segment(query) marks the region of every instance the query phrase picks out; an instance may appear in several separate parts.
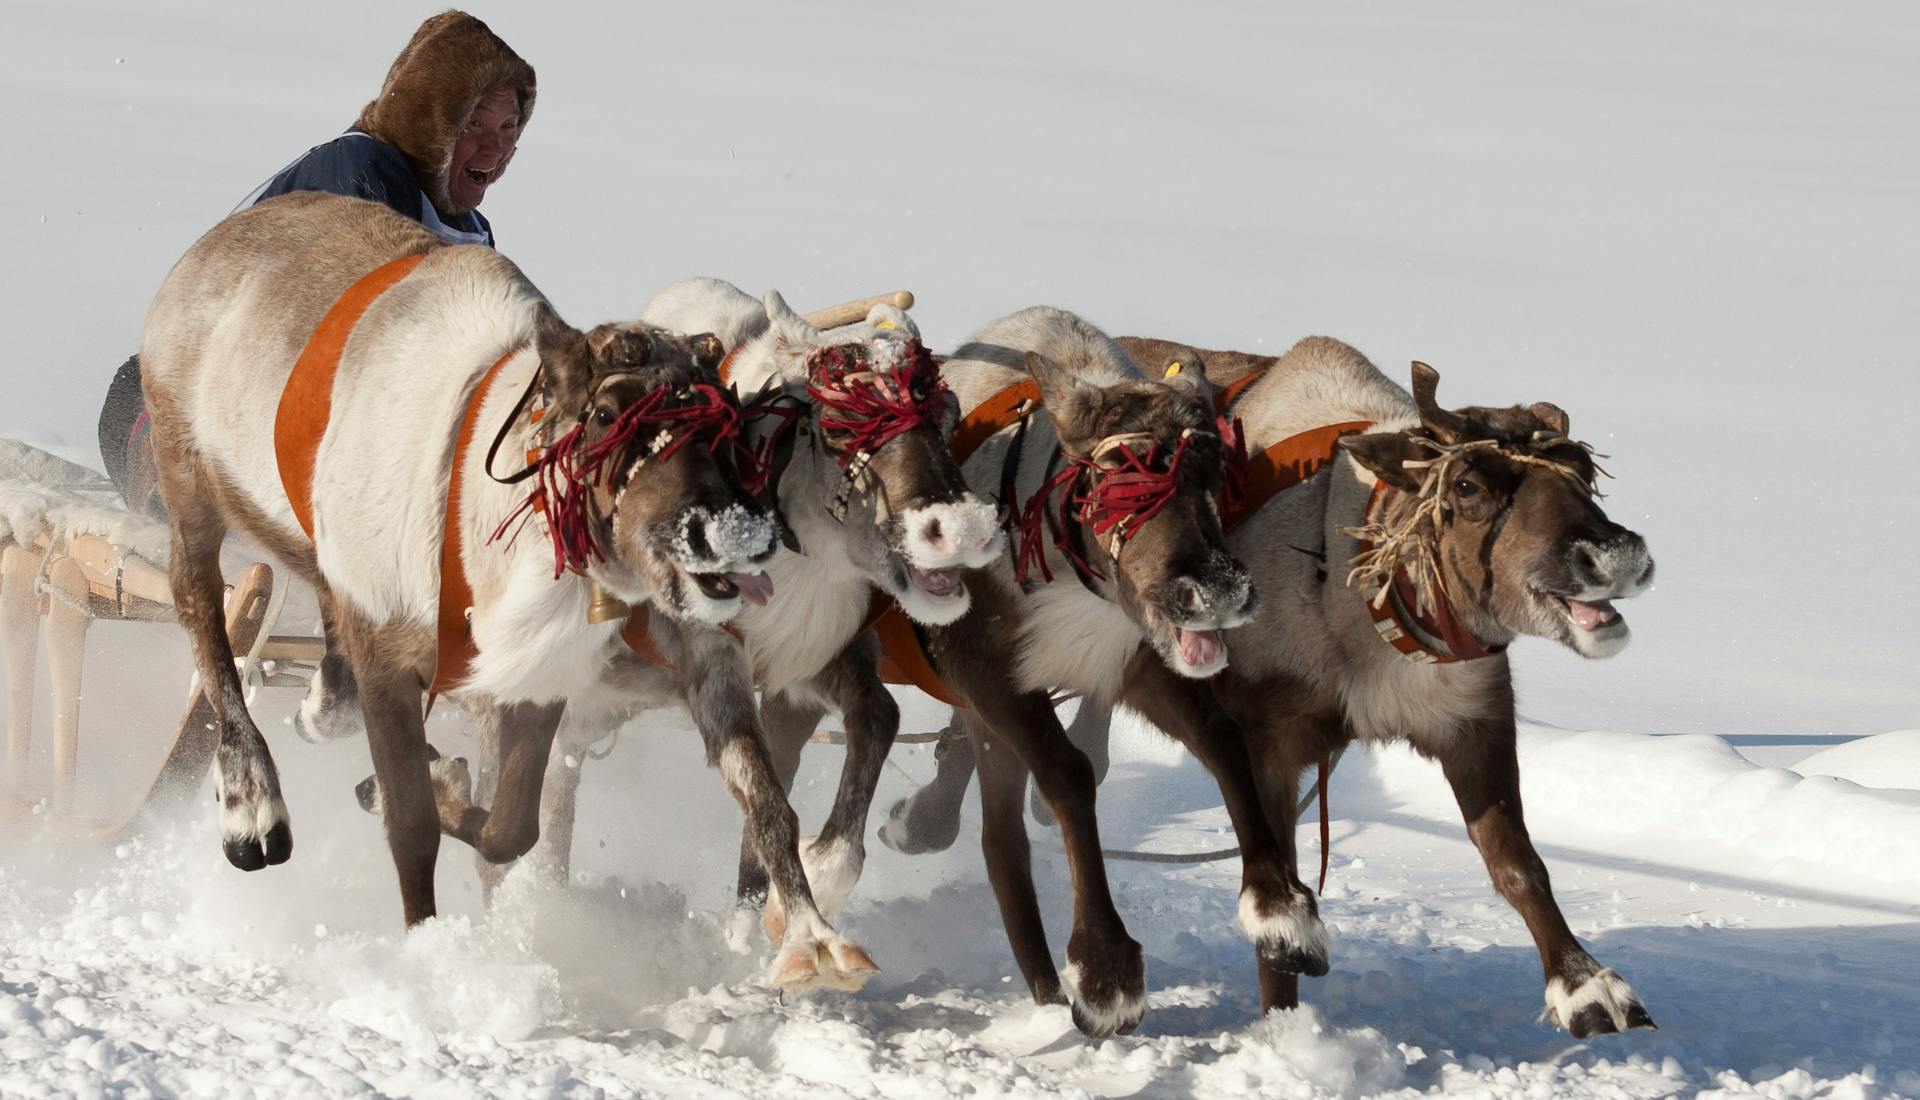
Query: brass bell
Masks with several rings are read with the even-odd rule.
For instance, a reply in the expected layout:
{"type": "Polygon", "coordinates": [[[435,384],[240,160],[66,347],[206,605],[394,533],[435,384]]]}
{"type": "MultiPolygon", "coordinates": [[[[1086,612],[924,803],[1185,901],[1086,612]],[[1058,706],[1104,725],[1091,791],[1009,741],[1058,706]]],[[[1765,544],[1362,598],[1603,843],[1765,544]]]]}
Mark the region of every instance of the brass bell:
{"type": "Polygon", "coordinates": [[[597,582],[590,582],[590,595],[587,616],[588,623],[595,624],[626,618],[630,610],[627,604],[607,591],[597,582]]]}

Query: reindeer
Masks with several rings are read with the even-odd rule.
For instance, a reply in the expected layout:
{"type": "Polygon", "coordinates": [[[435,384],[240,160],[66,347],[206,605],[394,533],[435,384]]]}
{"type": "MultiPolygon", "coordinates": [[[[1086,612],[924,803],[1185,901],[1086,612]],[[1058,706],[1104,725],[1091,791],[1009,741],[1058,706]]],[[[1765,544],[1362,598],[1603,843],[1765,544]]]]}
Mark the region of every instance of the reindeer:
{"type": "MultiPolygon", "coordinates": [[[[1547,870],[1528,837],[1520,800],[1513,687],[1506,647],[1522,634],[1554,640],[1589,658],[1611,657],[1627,645],[1630,629],[1612,602],[1647,590],[1655,568],[1641,537],[1609,520],[1599,506],[1592,449],[1569,439],[1569,417],[1554,405],[1446,410],[1436,403],[1438,372],[1416,362],[1411,395],[1391,383],[1358,351],[1336,340],[1312,336],[1276,359],[1203,351],[1161,341],[1126,341],[1146,361],[1225,362],[1228,376],[1259,374],[1232,408],[1254,453],[1327,425],[1353,424],[1338,456],[1302,483],[1274,497],[1230,533],[1229,545],[1250,564],[1268,606],[1261,620],[1228,633],[1236,662],[1212,682],[1212,694],[1246,732],[1264,805],[1276,833],[1291,847],[1301,775],[1353,742],[1403,740],[1441,766],[1497,890],[1523,916],[1542,958],[1547,1018],[1577,1038],[1654,1025],[1626,980],[1599,965],[1575,939],[1552,896],[1547,870]]],[[[907,848],[939,845],[957,814],[967,761],[950,757],[937,781],[894,809],[887,828],[907,848]]],[[[1297,1004],[1297,976],[1260,962],[1263,1011],[1297,1004]]],[[[1177,735],[1187,713],[1139,699],[1146,717],[1177,735]]]]}
{"type": "MultiPolygon", "coordinates": [[[[960,573],[995,562],[1003,549],[995,509],[970,491],[947,446],[958,408],[907,315],[891,306],[875,306],[865,325],[823,336],[773,291],[760,303],[720,280],[692,279],[667,288],[643,311],[644,322],[714,331],[728,341],[727,382],[740,397],[788,410],[786,417],[762,417],[750,429],[753,446],[771,462],[769,493],[799,553],[780,556],[768,566],[775,593],[764,605],[747,608],[737,621],[746,661],[761,691],[765,722],[789,725],[803,713],[809,729],[828,708],[841,712],[848,734],[848,752],[838,796],[823,830],[801,841],[801,859],[819,912],[831,920],[848,898],[864,865],[864,831],[874,787],[899,725],[898,707],[876,673],[877,645],[867,630],[875,591],[921,625],[949,625],[967,614],[971,599],[960,573]]],[[[688,703],[647,661],[622,660],[609,675],[615,708],[596,714],[576,704],[571,735],[576,742],[594,742],[635,711],[688,703]]],[[[787,884],[768,880],[751,820],[744,838],[740,892],[762,904],[767,935],[777,945],[786,937],[787,884]]],[[[579,767],[548,769],[549,842],[540,854],[549,869],[564,872],[579,767]]],[[[797,972],[814,965],[813,981],[834,987],[846,981],[841,959],[792,959],[797,972]]],[[[776,741],[773,765],[783,787],[791,784],[799,753],[776,741]]],[[[681,627],[665,622],[657,630],[663,650],[683,646],[681,627]]],[[[492,764],[491,729],[481,723],[482,755],[492,764]]]]}
{"type": "Polygon", "coordinates": [[[370,201],[296,193],[232,215],[195,244],[169,274],[147,316],[141,358],[173,545],[171,587],[220,727],[214,779],[227,858],[246,871],[287,860],[292,834],[270,751],[247,712],[220,616],[219,544],[228,527],[239,528],[315,586],[338,662],[330,698],[361,704],[408,926],[435,915],[432,873],[443,830],[497,861],[524,855],[536,837],[540,781],[564,702],[593,699],[633,620],[588,621],[590,606],[649,606],[688,626],[675,670],[729,790],[759,827],[753,835],[809,931],[793,952],[862,954],[815,913],[799,862],[792,819],[761,741],[746,673],[720,624],[769,593],[764,571],[777,548],[777,522],[740,488],[739,409],[714,383],[720,342],[644,328],[604,326],[583,334],[567,326],[512,263],[488,248],[453,246],[370,201]],[[503,747],[500,789],[491,812],[472,806],[463,764],[430,758],[423,727],[423,694],[429,684],[499,708],[503,747]],[[498,454],[533,456],[531,492],[496,476],[498,454]]]}

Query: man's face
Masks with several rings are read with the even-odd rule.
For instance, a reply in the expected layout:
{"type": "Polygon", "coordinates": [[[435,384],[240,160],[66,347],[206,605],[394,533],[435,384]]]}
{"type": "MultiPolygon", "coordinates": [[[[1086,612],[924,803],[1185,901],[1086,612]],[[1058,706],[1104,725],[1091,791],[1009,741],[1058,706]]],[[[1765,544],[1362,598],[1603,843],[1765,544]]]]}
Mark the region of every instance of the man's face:
{"type": "Polygon", "coordinates": [[[488,187],[501,176],[514,151],[519,133],[520,115],[517,97],[513,90],[503,88],[489,94],[475,107],[454,145],[448,188],[455,209],[449,213],[463,213],[477,208],[484,198],[488,187]]]}

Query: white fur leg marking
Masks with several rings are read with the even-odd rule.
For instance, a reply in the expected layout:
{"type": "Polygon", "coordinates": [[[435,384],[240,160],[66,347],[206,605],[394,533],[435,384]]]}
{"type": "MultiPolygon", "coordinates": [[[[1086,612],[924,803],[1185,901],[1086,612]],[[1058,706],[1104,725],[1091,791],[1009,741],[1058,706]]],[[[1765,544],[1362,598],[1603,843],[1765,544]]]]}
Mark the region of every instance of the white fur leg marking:
{"type": "Polygon", "coordinates": [[[262,840],[277,826],[289,824],[289,815],[283,799],[278,793],[269,794],[274,785],[266,769],[255,759],[249,757],[240,776],[230,776],[221,754],[216,754],[215,793],[223,842],[262,840]],[[236,796],[230,800],[227,793],[234,790],[236,796]]]}
{"type": "Polygon", "coordinates": [[[295,732],[305,741],[316,744],[362,735],[365,731],[363,711],[356,702],[342,702],[328,699],[322,677],[316,674],[308,691],[303,699],[295,720],[295,732]]]}
{"type": "Polygon", "coordinates": [[[822,849],[815,848],[816,837],[802,838],[800,850],[804,871],[817,908],[823,917],[830,920],[838,915],[857,884],[863,867],[864,852],[843,841],[836,842],[822,849]]]}
{"type": "Polygon", "coordinates": [[[1629,1028],[1628,1007],[1639,1003],[1637,996],[1627,982],[1611,969],[1602,968],[1589,977],[1577,988],[1569,990],[1564,980],[1558,977],[1548,980],[1545,991],[1545,1012],[1550,1023],[1563,1030],[1568,1030],[1570,1023],[1581,1010],[1592,1004],[1602,1005],[1618,1031],[1625,1033],[1629,1028]]]}
{"type": "Polygon", "coordinates": [[[1259,912],[1258,900],[1250,890],[1242,889],[1239,898],[1237,922],[1242,931],[1257,945],[1270,943],[1281,945],[1291,952],[1325,961],[1330,955],[1330,941],[1324,923],[1303,904],[1293,905],[1280,912],[1263,915],[1259,912]]]}
{"type": "Polygon", "coordinates": [[[1061,971],[1062,983],[1080,1014],[1088,1024],[1090,1035],[1115,1035],[1121,1026],[1134,1023],[1143,1018],[1147,1007],[1145,993],[1123,995],[1107,1006],[1095,1006],[1088,1003],[1080,992],[1080,969],[1077,963],[1069,961],[1061,971]]]}

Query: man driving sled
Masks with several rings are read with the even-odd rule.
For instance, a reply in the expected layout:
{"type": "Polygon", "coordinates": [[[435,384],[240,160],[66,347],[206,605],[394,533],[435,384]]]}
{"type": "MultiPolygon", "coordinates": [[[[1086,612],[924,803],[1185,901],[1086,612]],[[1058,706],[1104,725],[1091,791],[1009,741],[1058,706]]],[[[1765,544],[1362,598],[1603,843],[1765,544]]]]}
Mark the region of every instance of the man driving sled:
{"type": "MultiPolygon", "coordinates": [[[[353,126],[339,137],[311,149],[269,179],[239,204],[243,207],[297,190],[330,192],[378,201],[454,242],[495,246],[492,227],[477,209],[512,158],[519,134],[532,112],[536,90],[535,71],[478,18],[451,9],[424,21],[390,67],[378,96],[363,109],[353,126]]],[[[99,422],[100,447],[107,473],[130,509],[159,516],[161,511],[141,390],[137,355],[121,366],[110,384],[99,422]]]]}

